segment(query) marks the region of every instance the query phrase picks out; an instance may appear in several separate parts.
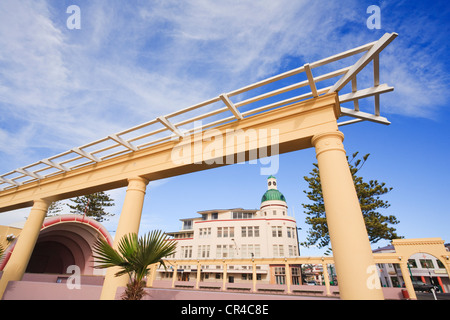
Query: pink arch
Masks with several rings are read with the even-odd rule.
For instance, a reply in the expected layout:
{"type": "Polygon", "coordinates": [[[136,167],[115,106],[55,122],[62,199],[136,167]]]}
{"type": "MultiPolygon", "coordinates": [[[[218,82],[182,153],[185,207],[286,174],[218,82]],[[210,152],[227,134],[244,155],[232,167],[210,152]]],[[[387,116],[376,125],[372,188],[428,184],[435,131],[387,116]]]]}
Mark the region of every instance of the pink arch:
{"type": "MultiPolygon", "coordinates": [[[[91,218],[85,216],[79,215],[63,215],[51,217],[45,219],[41,228],[41,232],[57,225],[65,223],[73,224],[73,223],[93,229],[98,234],[112,246],[113,242],[112,238],[109,233],[104,226],[95,220],[91,218]]],[[[0,266],[0,270],[3,270],[9,260],[12,253],[14,249],[17,239],[16,239],[8,248],[4,258],[0,266]]]]}

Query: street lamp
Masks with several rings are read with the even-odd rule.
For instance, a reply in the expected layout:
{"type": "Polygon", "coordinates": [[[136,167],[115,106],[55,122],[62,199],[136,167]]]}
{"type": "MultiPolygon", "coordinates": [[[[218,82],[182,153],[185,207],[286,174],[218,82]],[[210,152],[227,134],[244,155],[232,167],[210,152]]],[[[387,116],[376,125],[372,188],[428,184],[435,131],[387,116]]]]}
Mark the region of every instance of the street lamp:
{"type": "Polygon", "coordinates": [[[300,244],[298,234],[298,230],[302,230],[302,229],[301,227],[297,227],[296,230],[297,237],[298,247],[298,254],[300,257],[300,244]]]}
{"type": "Polygon", "coordinates": [[[437,299],[435,292],[435,286],[434,281],[432,277],[431,273],[429,269],[427,260],[425,259],[427,258],[425,254],[422,255],[424,259],[424,263],[429,274],[430,279],[430,283],[434,286],[433,287],[431,290],[433,294],[434,298],[434,300],[438,300],[437,299]]]}
{"type": "Polygon", "coordinates": [[[413,280],[413,277],[411,269],[411,265],[409,261],[407,263],[408,270],[409,269],[411,280],[413,280]]]}

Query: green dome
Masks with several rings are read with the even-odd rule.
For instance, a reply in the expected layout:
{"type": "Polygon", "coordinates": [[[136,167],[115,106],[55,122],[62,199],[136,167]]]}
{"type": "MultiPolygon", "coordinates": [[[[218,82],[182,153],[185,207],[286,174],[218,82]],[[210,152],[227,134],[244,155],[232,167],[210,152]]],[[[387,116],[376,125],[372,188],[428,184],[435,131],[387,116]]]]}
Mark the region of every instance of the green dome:
{"type": "Polygon", "coordinates": [[[270,201],[275,200],[287,202],[283,194],[279,191],[275,189],[270,189],[266,191],[261,200],[261,203],[265,201],[270,201]]]}

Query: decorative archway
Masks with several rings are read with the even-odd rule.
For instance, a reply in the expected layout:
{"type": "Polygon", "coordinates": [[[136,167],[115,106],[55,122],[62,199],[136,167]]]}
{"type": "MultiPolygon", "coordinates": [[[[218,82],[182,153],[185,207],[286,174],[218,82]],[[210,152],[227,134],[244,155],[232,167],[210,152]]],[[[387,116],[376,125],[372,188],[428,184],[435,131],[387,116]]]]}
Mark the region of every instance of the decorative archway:
{"type": "Polygon", "coordinates": [[[437,238],[426,238],[404,239],[396,239],[392,241],[395,252],[383,253],[375,253],[373,256],[376,263],[383,264],[388,263],[400,265],[401,272],[405,285],[406,289],[408,292],[410,299],[416,300],[417,298],[412,282],[409,269],[408,268],[408,259],[413,255],[419,253],[427,253],[437,258],[444,266],[446,271],[450,276],[450,253],[444,245],[444,240],[437,238]]]}
{"type": "MultiPolygon", "coordinates": [[[[61,215],[45,219],[40,232],[34,249],[25,272],[32,273],[66,273],[68,265],[77,265],[80,269],[81,273],[90,275],[94,274],[94,267],[92,247],[97,238],[101,237],[107,241],[112,246],[112,238],[104,227],[96,221],[90,218],[79,215],[61,215]]],[[[14,242],[8,250],[7,254],[0,267],[0,271],[5,266],[14,249],[15,244],[14,242]]]]}
{"type": "Polygon", "coordinates": [[[392,241],[392,243],[398,256],[398,260],[405,284],[407,290],[411,299],[417,299],[411,279],[409,275],[408,260],[411,256],[417,253],[427,253],[435,257],[444,265],[447,272],[450,276],[450,252],[447,251],[444,245],[444,241],[440,238],[422,238],[420,239],[397,239],[392,241]]]}

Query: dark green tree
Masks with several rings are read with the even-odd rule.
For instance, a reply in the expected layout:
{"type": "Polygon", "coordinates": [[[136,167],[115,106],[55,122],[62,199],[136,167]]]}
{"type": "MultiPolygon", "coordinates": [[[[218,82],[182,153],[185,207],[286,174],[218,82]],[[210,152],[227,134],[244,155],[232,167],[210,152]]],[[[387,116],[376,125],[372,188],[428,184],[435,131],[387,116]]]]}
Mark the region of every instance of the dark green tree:
{"type": "MultiPolygon", "coordinates": [[[[385,216],[380,213],[378,209],[386,209],[391,206],[387,201],[380,198],[383,195],[391,191],[391,187],[386,187],[385,183],[374,180],[370,180],[367,182],[361,177],[357,175],[358,171],[363,167],[370,154],[366,154],[362,159],[357,158],[359,152],[355,152],[350,160],[347,158],[364,219],[370,242],[375,243],[382,239],[390,240],[400,238],[397,234],[395,228],[388,225],[394,225],[399,223],[396,217],[392,215],[385,216]]],[[[325,208],[317,163],[313,163],[314,168],[308,175],[303,177],[308,184],[309,189],[304,192],[311,203],[302,205],[305,210],[306,218],[305,222],[311,226],[307,233],[306,241],[300,244],[307,247],[315,244],[319,249],[330,245],[330,240],[326,218],[325,208]]]]}
{"type": "Polygon", "coordinates": [[[69,200],[73,203],[66,205],[71,209],[71,213],[79,214],[83,214],[94,219],[99,222],[107,221],[109,219],[105,218],[114,215],[105,211],[105,207],[115,206],[114,201],[109,195],[104,192],[98,192],[92,194],[74,198],[69,200]]]}
{"type": "Polygon", "coordinates": [[[51,203],[47,211],[47,216],[54,216],[60,214],[63,210],[63,206],[61,202],[62,201],[55,201],[51,203]]]}

